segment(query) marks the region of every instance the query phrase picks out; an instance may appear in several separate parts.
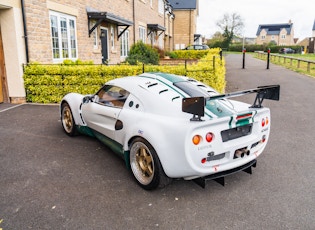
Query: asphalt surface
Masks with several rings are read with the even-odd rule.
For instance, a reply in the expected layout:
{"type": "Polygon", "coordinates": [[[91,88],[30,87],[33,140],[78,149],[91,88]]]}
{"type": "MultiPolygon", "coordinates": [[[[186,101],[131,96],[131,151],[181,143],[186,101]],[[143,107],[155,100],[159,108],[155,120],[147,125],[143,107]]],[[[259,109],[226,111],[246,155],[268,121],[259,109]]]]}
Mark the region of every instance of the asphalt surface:
{"type": "MultiPolygon", "coordinates": [[[[315,229],[315,179],[314,174],[315,150],[315,110],[313,98],[315,86],[315,79],[285,69],[271,64],[270,69],[266,71],[266,62],[252,58],[247,54],[245,68],[242,70],[242,55],[227,55],[226,59],[228,92],[251,88],[261,85],[281,84],[281,101],[264,101],[264,105],[271,108],[272,116],[271,136],[267,147],[260,157],[252,175],[241,172],[227,177],[225,188],[214,181],[208,181],[205,190],[190,181],[176,180],[166,188],[153,191],[145,191],[134,182],[122,159],[118,157],[98,141],[85,136],[69,137],[64,134],[59,118],[57,105],[38,105],[28,104],[20,105],[0,104],[0,229],[6,230],[17,229],[243,229],[315,229]]],[[[254,99],[248,96],[239,99],[252,103],[254,99]]]]}

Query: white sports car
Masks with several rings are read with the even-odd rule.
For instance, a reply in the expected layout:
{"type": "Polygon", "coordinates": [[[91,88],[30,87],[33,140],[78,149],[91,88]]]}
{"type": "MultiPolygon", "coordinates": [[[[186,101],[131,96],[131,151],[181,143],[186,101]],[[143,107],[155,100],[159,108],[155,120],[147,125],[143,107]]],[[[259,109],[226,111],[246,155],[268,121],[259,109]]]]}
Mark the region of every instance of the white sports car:
{"type": "Polygon", "coordinates": [[[62,99],[60,107],[61,121],[64,130],[70,137],[78,133],[95,137],[108,146],[125,160],[127,167],[131,169],[133,175],[139,185],[145,189],[149,190],[165,186],[174,178],[182,178],[186,180],[193,180],[204,188],[206,180],[213,179],[224,185],[224,176],[240,171],[251,173],[251,168],[256,166],[256,159],[263,151],[268,140],[270,129],[270,110],[262,106],[263,99],[279,100],[280,86],[278,85],[260,87],[253,89],[227,94],[219,94],[212,88],[196,80],[186,77],[163,73],[145,73],[138,76],[119,78],[109,81],[98,91],[93,95],[83,95],[76,93],[69,93],[62,99]],[[243,95],[250,93],[256,93],[256,98],[253,105],[228,99],[230,97],[243,95]]]}

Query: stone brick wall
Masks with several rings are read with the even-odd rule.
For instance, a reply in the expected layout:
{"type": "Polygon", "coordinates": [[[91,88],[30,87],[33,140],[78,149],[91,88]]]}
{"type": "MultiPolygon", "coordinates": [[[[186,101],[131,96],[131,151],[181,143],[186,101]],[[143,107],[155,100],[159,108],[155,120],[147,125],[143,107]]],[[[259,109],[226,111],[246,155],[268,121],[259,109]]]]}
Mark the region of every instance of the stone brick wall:
{"type": "Polygon", "coordinates": [[[50,33],[49,12],[46,6],[46,0],[34,0],[32,1],[25,1],[25,8],[27,27],[27,32],[29,48],[29,54],[30,62],[39,61],[39,62],[48,63],[52,61],[52,53],[50,33]]]}
{"type": "MultiPolygon", "coordinates": [[[[193,44],[194,44],[194,35],[196,32],[196,17],[197,11],[195,10],[176,10],[175,13],[176,16],[174,24],[174,37],[175,49],[182,44],[186,47],[187,46],[193,44]]],[[[179,49],[183,48],[185,47],[179,47],[179,49]]]]}
{"type": "MultiPolygon", "coordinates": [[[[120,0],[79,0],[75,1],[71,0],[25,0],[25,7],[29,46],[29,57],[31,62],[49,63],[53,62],[49,13],[51,11],[73,16],[76,18],[76,29],[77,41],[78,59],[83,60],[93,60],[95,64],[100,64],[102,59],[101,48],[101,43],[99,37],[101,27],[107,29],[108,33],[109,47],[109,56],[110,64],[123,61],[120,56],[120,43],[118,39],[118,29],[116,25],[104,22],[96,29],[97,33],[98,41],[97,47],[94,46],[94,39],[92,35],[89,38],[88,28],[87,7],[100,12],[108,12],[116,15],[130,21],[134,21],[134,25],[128,28],[129,34],[129,46],[139,39],[139,26],[142,25],[146,27],[147,24],[158,24],[165,27],[164,16],[158,13],[158,1],[153,1],[153,7],[150,6],[150,1],[146,0],[120,0]],[[110,43],[111,37],[111,27],[114,27],[114,48],[112,48],[110,43]],[[133,4],[135,4],[135,15],[133,11],[133,4]]],[[[164,33],[160,36],[164,39],[164,33]]],[[[149,38],[146,42],[149,43],[149,38]]]]}

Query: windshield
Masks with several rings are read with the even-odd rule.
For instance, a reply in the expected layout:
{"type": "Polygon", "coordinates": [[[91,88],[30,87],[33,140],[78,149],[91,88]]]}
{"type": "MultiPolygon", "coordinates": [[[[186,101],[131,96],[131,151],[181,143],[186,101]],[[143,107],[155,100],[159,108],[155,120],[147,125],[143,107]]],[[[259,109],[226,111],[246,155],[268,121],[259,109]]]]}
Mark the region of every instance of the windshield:
{"type": "Polygon", "coordinates": [[[182,81],[180,82],[174,83],[174,85],[186,93],[191,97],[208,97],[210,96],[206,91],[201,89],[201,88],[196,85],[193,84],[188,81],[182,81]]]}

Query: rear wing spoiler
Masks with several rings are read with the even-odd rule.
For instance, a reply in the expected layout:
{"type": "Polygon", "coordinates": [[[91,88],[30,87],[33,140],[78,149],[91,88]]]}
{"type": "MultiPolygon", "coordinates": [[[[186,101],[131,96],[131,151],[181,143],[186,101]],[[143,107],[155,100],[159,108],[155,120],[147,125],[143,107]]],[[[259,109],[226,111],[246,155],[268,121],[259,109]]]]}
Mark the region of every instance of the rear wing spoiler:
{"type": "Polygon", "coordinates": [[[193,114],[193,118],[190,120],[195,121],[201,121],[201,117],[204,116],[204,108],[207,100],[213,100],[222,99],[234,97],[241,96],[253,93],[256,93],[256,97],[254,102],[252,106],[249,107],[252,108],[263,108],[262,103],[264,99],[275,100],[279,101],[280,97],[280,85],[270,85],[268,86],[260,86],[256,88],[247,90],[234,92],[230,93],[217,95],[209,97],[201,97],[183,98],[182,105],[182,111],[188,113],[193,114]]]}

